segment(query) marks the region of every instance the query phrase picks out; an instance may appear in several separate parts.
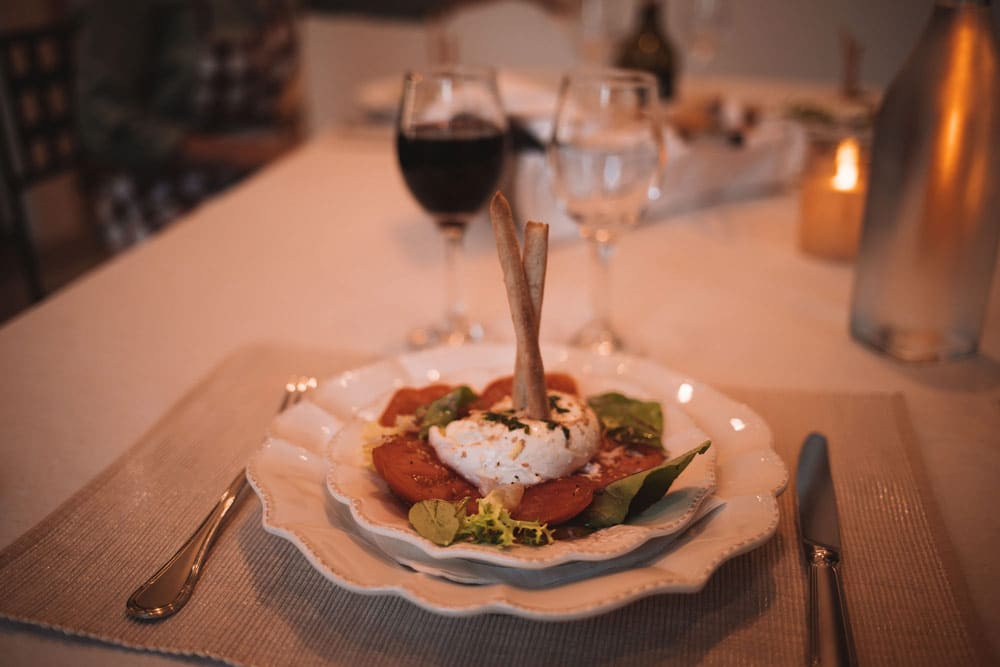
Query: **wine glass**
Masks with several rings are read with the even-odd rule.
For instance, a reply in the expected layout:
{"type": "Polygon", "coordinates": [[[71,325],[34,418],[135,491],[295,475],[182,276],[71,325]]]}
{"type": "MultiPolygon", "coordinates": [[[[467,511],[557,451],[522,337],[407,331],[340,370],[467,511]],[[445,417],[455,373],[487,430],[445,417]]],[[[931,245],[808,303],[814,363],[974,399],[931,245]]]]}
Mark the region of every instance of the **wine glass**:
{"type": "Polygon", "coordinates": [[[599,69],[575,72],[562,77],[548,157],[555,194],[563,209],[578,223],[581,234],[591,246],[594,267],[592,284],[593,318],[571,340],[575,344],[605,355],[623,348],[622,340],[611,324],[610,264],[617,237],[636,224],[647,202],[650,188],[657,182],[665,161],[664,142],[659,120],[657,82],[651,74],[636,71],[599,69]]]}
{"type": "Polygon", "coordinates": [[[469,320],[461,294],[458,270],[465,230],[471,219],[495,191],[502,174],[508,147],[507,120],[500,101],[495,73],[491,69],[456,66],[443,66],[422,71],[411,71],[405,75],[396,138],[397,157],[403,177],[412,195],[436,223],[445,240],[446,308],[442,322],[412,330],[407,339],[412,349],[441,344],[457,345],[482,339],[482,326],[469,320]]]}
{"type": "Polygon", "coordinates": [[[686,16],[682,21],[686,28],[687,36],[687,50],[690,62],[703,68],[713,63],[716,59],[723,36],[729,21],[729,9],[727,0],[692,0],[687,9],[686,16]]]}

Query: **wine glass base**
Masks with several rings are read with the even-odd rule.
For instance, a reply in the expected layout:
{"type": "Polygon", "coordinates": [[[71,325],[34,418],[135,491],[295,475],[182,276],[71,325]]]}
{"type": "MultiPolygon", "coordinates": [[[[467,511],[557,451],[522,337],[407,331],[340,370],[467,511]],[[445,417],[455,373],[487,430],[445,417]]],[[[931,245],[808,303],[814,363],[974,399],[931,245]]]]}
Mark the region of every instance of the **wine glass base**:
{"type": "Polygon", "coordinates": [[[458,346],[481,341],[485,335],[482,325],[472,322],[467,322],[460,326],[429,326],[415,328],[408,333],[406,341],[410,350],[420,350],[441,345],[452,346],[458,346]]]}
{"type": "Polygon", "coordinates": [[[606,323],[595,319],[587,324],[570,339],[570,343],[574,346],[587,349],[601,355],[607,355],[624,350],[624,344],[620,336],[606,323]]]}

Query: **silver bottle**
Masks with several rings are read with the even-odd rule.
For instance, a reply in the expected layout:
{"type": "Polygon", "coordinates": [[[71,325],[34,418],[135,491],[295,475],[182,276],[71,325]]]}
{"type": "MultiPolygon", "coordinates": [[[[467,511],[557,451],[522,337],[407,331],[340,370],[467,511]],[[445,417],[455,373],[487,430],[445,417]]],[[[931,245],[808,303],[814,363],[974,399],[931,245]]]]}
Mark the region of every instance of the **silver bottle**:
{"type": "Polygon", "coordinates": [[[907,361],[928,361],[960,357],[976,352],[988,299],[1000,232],[1000,57],[988,1],[938,1],[918,46],[887,91],[876,118],[870,178],[852,300],[851,333],[855,338],[892,356],[907,361]]]}

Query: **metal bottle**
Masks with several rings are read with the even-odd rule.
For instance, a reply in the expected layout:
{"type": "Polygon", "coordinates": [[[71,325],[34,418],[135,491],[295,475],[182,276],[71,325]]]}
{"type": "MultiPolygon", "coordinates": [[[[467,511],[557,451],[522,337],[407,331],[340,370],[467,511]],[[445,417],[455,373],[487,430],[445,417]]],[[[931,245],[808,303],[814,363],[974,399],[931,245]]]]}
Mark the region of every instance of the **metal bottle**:
{"type": "Polygon", "coordinates": [[[929,361],[959,357],[976,352],[987,304],[1000,234],[1000,56],[988,0],[938,0],[926,29],[913,54],[887,90],[875,122],[871,170],[853,292],[850,329],[854,338],[905,361],[929,361]]]}

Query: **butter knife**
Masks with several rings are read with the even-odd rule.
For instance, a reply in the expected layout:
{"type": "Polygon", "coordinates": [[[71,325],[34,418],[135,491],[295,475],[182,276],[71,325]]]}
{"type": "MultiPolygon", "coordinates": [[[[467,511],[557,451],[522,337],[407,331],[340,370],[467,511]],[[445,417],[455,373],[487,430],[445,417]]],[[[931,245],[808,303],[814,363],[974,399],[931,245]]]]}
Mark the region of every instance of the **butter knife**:
{"type": "Polygon", "coordinates": [[[809,602],[808,615],[809,637],[809,664],[827,666],[856,665],[856,656],[847,616],[847,610],[839,570],[841,555],[841,542],[835,494],[829,467],[826,438],[820,433],[810,433],[804,441],[797,465],[796,484],[799,528],[809,572],[809,602]]]}

